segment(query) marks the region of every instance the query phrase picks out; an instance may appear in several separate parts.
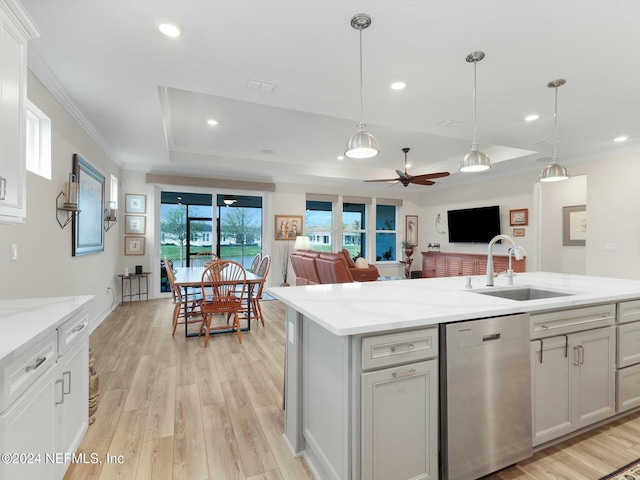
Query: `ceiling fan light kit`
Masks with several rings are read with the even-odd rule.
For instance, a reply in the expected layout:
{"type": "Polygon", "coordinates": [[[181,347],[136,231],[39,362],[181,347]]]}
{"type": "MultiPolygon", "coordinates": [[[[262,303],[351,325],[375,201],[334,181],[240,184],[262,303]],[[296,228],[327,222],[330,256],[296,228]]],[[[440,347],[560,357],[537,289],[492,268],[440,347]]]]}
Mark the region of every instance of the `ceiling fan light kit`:
{"type": "Polygon", "coordinates": [[[485,56],[484,52],[480,51],[475,51],[466,56],[466,61],[474,64],[473,108],[473,142],[471,148],[471,152],[466,155],[461,162],[458,169],[461,172],[479,172],[489,169],[491,165],[489,157],[485,154],[479,151],[479,148],[476,139],[477,122],[476,121],[476,70],[477,62],[481,61],[485,56]]]}
{"type": "Polygon", "coordinates": [[[359,37],[360,85],[360,121],[358,125],[358,132],[351,137],[348,141],[345,148],[345,156],[352,158],[370,158],[379,154],[380,150],[377,140],[370,134],[366,130],[366,125],[363,119],[363,91],[362,46],[362,30],[368,28],[371,24],[371,17],[363,12],[352,17],[351,22],[351,27],[359,31],[359,37]]]}
{"type": "Polygon", "coordinates": [[[555,89],[554,123],[554,137],[553,144],[554,146],[552,162],[542,170],[540,177],[540,182],[554,182],[566,180],[570,178],[570,174],[567,168],[558,163],[557,150],[557,146],[558,142],[557,137],[557,102],[558,88],[566,83],[566,79],[558,79],[548,83],[546,87],[555,89]]]}

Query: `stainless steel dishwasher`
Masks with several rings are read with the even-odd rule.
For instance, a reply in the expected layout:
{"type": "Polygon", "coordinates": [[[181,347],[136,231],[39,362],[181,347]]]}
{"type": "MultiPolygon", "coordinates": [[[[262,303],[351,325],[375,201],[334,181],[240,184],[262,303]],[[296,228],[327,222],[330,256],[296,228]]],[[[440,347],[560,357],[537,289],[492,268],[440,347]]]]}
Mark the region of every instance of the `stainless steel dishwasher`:
{"type": "Polygon", "coordinates": [[[532,431],[529,314],[514,315],[440,325],[441,471],[443,480],[473,480],[513,464],[532,455],[532,431]]]}

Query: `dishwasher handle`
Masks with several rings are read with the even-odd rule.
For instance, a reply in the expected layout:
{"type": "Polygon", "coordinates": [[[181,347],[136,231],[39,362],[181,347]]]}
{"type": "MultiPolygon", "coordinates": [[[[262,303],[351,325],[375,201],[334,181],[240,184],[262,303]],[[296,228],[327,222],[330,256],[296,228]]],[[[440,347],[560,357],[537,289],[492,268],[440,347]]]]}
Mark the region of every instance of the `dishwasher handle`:
{"type": "Polygon", "coordinates": [[[498,341],[501,339],[501,335],[500,333],[496,333],[494,334],[484,335],[482,338],[482,342],[498,341]]]}

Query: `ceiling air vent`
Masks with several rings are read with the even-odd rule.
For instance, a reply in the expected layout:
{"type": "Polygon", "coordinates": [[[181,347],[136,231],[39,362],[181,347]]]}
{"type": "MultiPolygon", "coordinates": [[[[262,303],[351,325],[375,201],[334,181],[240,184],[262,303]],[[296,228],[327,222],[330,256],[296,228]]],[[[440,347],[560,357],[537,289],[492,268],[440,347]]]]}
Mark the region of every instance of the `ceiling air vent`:
{"type": "Polygon", "coordinates": [[[255,90],[267,93],[272,93],[277,89],[277,85],[271,83],[255,80],[249,79],[246,83],[246,88],[251,90],[255,90]]]}

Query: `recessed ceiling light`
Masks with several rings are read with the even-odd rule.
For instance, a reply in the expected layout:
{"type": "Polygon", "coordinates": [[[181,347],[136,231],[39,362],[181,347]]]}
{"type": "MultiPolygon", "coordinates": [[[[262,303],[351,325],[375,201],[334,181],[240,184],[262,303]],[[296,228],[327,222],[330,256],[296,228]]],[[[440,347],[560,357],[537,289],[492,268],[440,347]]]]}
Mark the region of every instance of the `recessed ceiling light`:
{"type": "Polygon", "coordinates": [[[405,88],[406,87],[406,83],[404,82],[398,81],[400,82],[395,82],[391,84],[391,89],[396,90],[401,90],[405,88]]]}
{"type": "Polygon", "coordinates": [[[208,119],[207,122],[207,124],[214,126],[219,124],[218,123],[215,119],[208,119]]]}
{"type": "Polygon", "coordinates": [[[335,158],[338,158],[336,159],[340,161],[344,160],[344,156],[340,155],[335,158]]]}
{"type": "Polygon", "coordinates": [[[615,138],[614,137],[614,142],[623,142],[629,139],[628,138],[627,136],[620,136],[615,138]]]}
{"type": "Polygon", "coordinates": [[[411,168],[412,166],[412,164],[411,163],[407,163],[406,166],[406,168],[411,168]]]}
{"type": "Polygon", "coordinates": [[[183,30],[181,26],[176,23],[172,22],[163,22],[158,25],[160,32],[169,37],[173,37],[173,38],[177,37],[181,35],[183,30]]]}
{"type": "Polygon", "coordinates": [[[527,122],[531,122],[536,120],[539,119],[539,115],[535,114],[531,114],[527,116],[523,119],[527,122]]]}

